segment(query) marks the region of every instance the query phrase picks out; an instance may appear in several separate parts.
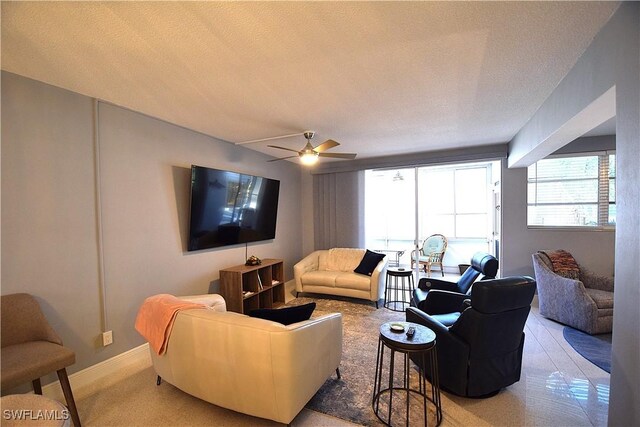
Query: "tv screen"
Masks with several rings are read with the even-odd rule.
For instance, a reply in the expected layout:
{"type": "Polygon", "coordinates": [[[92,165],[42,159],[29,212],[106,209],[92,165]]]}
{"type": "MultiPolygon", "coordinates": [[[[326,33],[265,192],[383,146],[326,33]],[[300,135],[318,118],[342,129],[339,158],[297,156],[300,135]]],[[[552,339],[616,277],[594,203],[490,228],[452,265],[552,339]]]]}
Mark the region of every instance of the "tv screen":
{"type": "Polygon", "coordinates": [[[275,238],[277,212],[280,181],[266,178],[192,165],[191,176],[190,222],[188,250],[190,251],[271,239],[275,238]]]}

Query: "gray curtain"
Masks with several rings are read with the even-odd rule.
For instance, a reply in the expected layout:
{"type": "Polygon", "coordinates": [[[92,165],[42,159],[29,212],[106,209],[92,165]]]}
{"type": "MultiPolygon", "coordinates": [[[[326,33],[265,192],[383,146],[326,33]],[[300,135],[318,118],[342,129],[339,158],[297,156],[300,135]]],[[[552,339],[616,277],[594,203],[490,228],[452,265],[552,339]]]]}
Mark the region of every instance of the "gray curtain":
{"type": "Polygon", "coordinates": [[[364,171],[349,172],[333,173],[313,175],[314,235],[314,245],[316,250],[338,247],[351,247],[364,248],[364,171]]]}

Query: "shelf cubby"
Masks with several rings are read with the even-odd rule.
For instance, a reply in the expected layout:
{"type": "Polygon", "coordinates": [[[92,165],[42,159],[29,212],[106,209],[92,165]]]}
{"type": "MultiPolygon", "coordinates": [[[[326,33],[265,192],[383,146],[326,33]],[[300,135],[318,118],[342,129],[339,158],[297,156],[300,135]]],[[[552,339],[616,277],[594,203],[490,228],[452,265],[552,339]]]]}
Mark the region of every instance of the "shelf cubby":
{"type": "Polygon", "coordinates": [[[226,302],[227,310],[247,314],[252,310],[260,308],[275,308],[283,305],[285,301],[284,268],[283,261],[279,259],[264,259],[260,265],[252,266],[240,265],[220,270],[220,292],[226,302]],[[246,296],[245,292],[252,292],[246,296]]]}

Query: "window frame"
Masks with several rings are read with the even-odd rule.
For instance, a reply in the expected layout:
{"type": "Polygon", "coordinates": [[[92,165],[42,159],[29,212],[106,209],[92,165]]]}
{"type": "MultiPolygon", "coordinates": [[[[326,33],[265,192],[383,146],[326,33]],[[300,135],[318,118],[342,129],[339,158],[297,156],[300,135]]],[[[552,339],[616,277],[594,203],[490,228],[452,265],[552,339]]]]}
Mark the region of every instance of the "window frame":
{"type": "MultiPolygon", "coordinates": [[[[614,201],[610,203],[609,196],[609,186],[610,180],[616,181],[616,176],[609,177],[609,156],[612,155],[616,156],[616,150],[606,150],[602,151],[596,151],[550,155],[541,160],[549,159],[566,158],[591,157],[598,156],[598,192],[596,208],[597,212],[598,224],[593,226],[587,225],[541,225],[529,224],[529,207],[537,204],[529,202],[529,192],[527,188],[526,212],[527,220],[527,229],[540,230],[577,231],[615,232],[615,223],[609,223],[609,207],[616,204],[617,200],[614,194],[614,201]],[[602,166],[604,162],[607,166],[602,166]],[[606,192],[602,190],[606,187],[606,192]]],[[[527,167],[527,187],[530,183],[529,173],[527,167]]],[[[560,205],[571,205],[576,203],[568,203],[564,204],[558,203],[560,205]]],[[[573,178],[559,181],[566,181],[577,180],[573,178]]]]}
{"type": "MultiPolygon", "coordinates": [[[[418,173],[419,174],[420,169],[440,170],[451,171],[453,175],[452,177],[453,191],[453,206],[451,212],[435,214],[435,216],[448,216],[453,218],[453,234],[446,237],[451,241],[488,241],[488,233],[483,237],[459,235],[457,218],[474,215],[486,215],[486,220],[485,227],[487,232],[490,227],[491,215],[492,211],[489,205],[488,193],[487,198],[485,209],[472,212],[460,212],[458,206],[456,193],[457,183],[457,179],[456,172],[462,170],[484,169],[484,179],[488,189],[491,184],[491,175],[492,161],[486,162],[483,161],[464,164],[421,165],[417,167],[418,173]]],[[[424,232],[427,228],[421,222],[418,227],[424,232]]],[[[419,220],[424,221],[426,217],[423,212],[419,220]]]]}

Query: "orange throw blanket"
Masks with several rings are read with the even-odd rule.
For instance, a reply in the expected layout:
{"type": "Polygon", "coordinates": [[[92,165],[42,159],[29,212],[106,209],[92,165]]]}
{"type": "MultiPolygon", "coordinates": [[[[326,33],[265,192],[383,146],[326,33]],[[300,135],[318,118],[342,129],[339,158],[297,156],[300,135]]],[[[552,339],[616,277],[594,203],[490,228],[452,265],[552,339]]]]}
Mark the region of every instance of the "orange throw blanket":
{"type": "Polygon", "coordinates": [[[204,308],[205,306],[201,304],[185,301],[169,294],[160,294],[146,298],[139,310],[135,324],[135,328],[149,343],[149,344],[158,355],[162,355],[166,352],[168,340],[173,326],[173,323],[178,312],[183,309],[204,308]]]}

